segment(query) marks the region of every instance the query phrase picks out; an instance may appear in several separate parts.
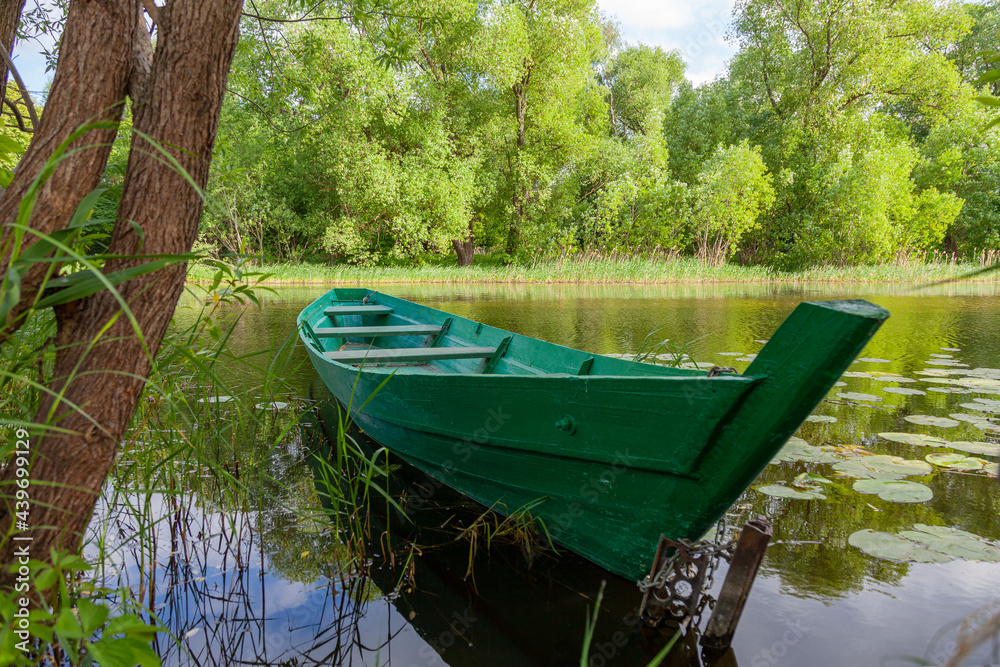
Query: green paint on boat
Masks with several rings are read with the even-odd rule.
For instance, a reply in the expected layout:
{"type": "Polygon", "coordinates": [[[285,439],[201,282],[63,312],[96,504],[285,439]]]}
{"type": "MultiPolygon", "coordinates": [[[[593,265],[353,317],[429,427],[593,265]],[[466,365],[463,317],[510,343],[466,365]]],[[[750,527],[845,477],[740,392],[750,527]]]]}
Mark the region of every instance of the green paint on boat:
{"type": "Polygon", "coordinates": [[[784,322],[742,374],[726,373],[711,377],[704,371],[641,363],[580,351],[516,334],[367,289],[337,287],[304,309],[298,319],[301,338],[320,377],[365,432],[424,472],[485,505],[507,514],[527,505],[554,541],[633,581],[647,575],[661,532],[671,538],[697,539],[707,531],[752,482],[833,386],[889,314],[864,300],[803,303],[784,322]],[[439,335],[362,335],[338,337],[328,331],[339,328],[417,326],[442,327],[439,335]],[[458,348],[455,354],[423,355],[427,361],[409,362],[395,349],[458,348]],[[331,352],[375,350],[368,363],[331,352]],[[495,348],[488,356],[460,354],[466,348],[495,348]]]}

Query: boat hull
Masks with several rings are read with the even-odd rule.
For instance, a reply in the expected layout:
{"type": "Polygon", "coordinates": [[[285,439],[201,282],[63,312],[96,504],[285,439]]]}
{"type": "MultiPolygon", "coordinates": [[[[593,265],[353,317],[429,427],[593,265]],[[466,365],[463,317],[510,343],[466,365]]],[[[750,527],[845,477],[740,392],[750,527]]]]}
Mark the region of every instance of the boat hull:
{"type": "MultiPolygon", "coordinates": [[[[863,324],[837,310],[827,322],[828,309],[809,310],[805,330],[777,332],[756,373],[710,377],[698,372],[649,375],[645,364],[615,365],[636,375],[506,374],[448,372],[449,368],[341,364],[327,358],[330,348],[350,341],[318,342],[303,334],[311,359],[327,387],[350,411],[351,417],[366,433],[433,478],[502,513],[526,511],[555,542],[626,578],[639,579],[647,573],[661,533],[673,538],[696,539],[705,533],[741,494],[833,384],[887,313],[861,307],[863,324]],[[815,343],[798,334],[826,329],[830,350],[817,361],[815,343]],[[790,364],[801,376],[797,382],[780,378],[790,364]]],[[[398,322],[440,321],[441,312],[377,294],[369,300],[392,304],[398,322]]],[[[525,338],[548,349],[533,350],[535,365],[548,353],[570,368],[585,353],[525,338]]],[[[330,297],[299,317],[303,328],[320,324],[317,314],[330,297]]],[[[345,295],[334,290],[332,297],[342,301],[345,295]]]]}

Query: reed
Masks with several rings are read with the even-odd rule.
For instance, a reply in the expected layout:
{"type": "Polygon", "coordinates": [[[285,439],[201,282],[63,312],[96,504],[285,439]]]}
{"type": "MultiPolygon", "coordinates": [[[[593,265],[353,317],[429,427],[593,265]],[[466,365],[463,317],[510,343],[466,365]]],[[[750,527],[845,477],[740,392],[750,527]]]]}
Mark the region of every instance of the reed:
{"type": "MultiPolygon", "coordinates": [[[[405,266],[386,266],[366,267],[324,263],[262,264],[256,268],[267,274],[266,285],[351,283],[370,284],[395,283],[441,283],[450,284],[503,283],[537,283],[550,284],[573,283],[622,284],[718,283],[752,282],[761,283],[915,283],[962,278],[1000,260],[996,251],[983,251],[975,260],[963,260],[951,255],[900,256],[894,262],[881,265],[816,267],[795,271],[779,271],[765,266],[713,265],[691,258],[662,255],[650,256],[607,256],[589,255],[537,259],[525,263],[505,264],[494,258],[484,257],[468,268],[442,262],[405,266]]],[[[211,278],[209,269],[194,267],[189,271],[188,280],[194,283],[208,282],[211,278]]],[[[996,273],[984,273],[967,279],[992,282],[1000,279],[996,273]]]]}

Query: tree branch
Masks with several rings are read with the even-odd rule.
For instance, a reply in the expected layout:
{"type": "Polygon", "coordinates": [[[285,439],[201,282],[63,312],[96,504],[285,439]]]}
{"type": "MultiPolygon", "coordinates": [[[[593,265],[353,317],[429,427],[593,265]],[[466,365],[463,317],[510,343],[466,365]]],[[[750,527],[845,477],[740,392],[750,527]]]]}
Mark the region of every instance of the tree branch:
{"type": "MultiPolygon", "coordinates": [[[[134,103],[143,99],[149,78],[152,66],[153,53],[151,39],[146,22],[142,15],[142,8],[137,14],[135,41],[132,54],[132,65],[128,85],[128,93],[134,103]]],[[[150,14],[150,7],[143,7],[155,24],[157,23],[159,8],[154,7],[157,15],[150,14]]],[[[151,0],[144,0],[144,4],[152,5],[151,0]]]]}
{"type": "Polygon", "coordinates": [[[242,16],[255,19],[259,22],[263,21],[277,23],[296,23],[318,21],[340,21],[352,18],[350,15],[334,16],[305,17],[296,19],[284,19],[272,17],[266,17],[243,10],[242,16]]]}
{"type": "Polygon", "coordinates": [[[19,129],[23,132],[32,134],[33,130],[26,127],[24,120],[18,108],[16,103],[11,101],[5,97],[3,101],[11,110],[17,122],[19,129]]]}
{"type": "Polygon", "coordinates": [[[18,71],[15,66],[9,53],[9,49],[4,44],[0,43],[0,50],[6,63],[18,86],[32,122],[32,127],[38,127],[38,117],[29,93],[18,71]]]}

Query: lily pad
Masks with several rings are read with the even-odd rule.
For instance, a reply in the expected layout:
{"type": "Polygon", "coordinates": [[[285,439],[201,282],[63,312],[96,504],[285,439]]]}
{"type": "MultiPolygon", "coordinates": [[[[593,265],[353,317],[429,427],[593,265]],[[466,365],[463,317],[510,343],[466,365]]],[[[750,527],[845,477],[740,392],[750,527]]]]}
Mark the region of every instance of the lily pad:
{"type": "Polygon", "coordinates": [[[818,484],[833,484],[832,480],[830,480],[820,475],[806,472],[796,476],[794,483],[797,486],[814,486],[818,484]]]}
{"type": "Polygon", "coordinates": [[[835,423],[839,420],[835,417],[824,415],[811,415],[806,418],[805,422],[830,423],[835,423]]]}
{"type": "Polygon", "coordinates": [[[972,424],[974,426],[983,430],[1000,432],[1000,425],[992,421],[988,418],[982,415],[976,415],[964,413],[953,413],[949,415],[954,419],[972,424]]]}
{"type": "Polygon", "coordinates": [[[913,530],[899,532],[900,536],[925,545],[930,550],[954,557],[963,559],[993,562],[1000,562],[1000,548],[976,535],[962,530],[941,526],[931,526],[919,523],[914,525],[913,530]]]}
{"type": "Polygon", "coordinates": [[[874,402],[883,400],[880,397],[869,394],[857,392],[842,392],[835,394],[839,397],[847,400],[866,401],[870,401],[874,402]]]}
{"type": "Polygon", "coordinates": [[[1000,400],[987,399],[981,398],[973,398],[974,402],[978,404],[982,404],[1000,409],[1000,400]]]}
{"type": "Polygon", "coordinates": [[[844,475],[861,479],[876,479],[886,481],[895,481],[911,475],[924,475],[932,472],[932,467],[924,461],[916,460],[906,460],[896,456],[884,455],[873,455],[838,461],[833,466],[835,470],[844,475]]]}
{"type": "Polygon", "coordinates": [[[850,371],[842,373],[841,377],[854,378],[869,378],[869,379],[874,377],[871,373],[862,371],[850,371]]]}
{"type": "Polygon", "coordinates": [[[814,489],[797,490],[786,486],[776,484],[759,487],[756,490],[768,496],[785,498],[800,499],[806,499],[808,500],[815,499],[823,500],[827,498],[818,490],[814,489]]]}
{"type": "Polygon", "coordinates": [[[970,471],[983,469],[989,462],[975,457],[967,457],[960,454],[941,453],[929,454],[924,458],[929,462],[938,466],[959,470],[966,470],[970,471]]]}
{"type": "Polygon", "coordinates": [[[948,369],[934,368],[928,368],[914,373],[917,375],[924,376],[939,377],[943,378],[951,375],[956,372],[963,373],[965,371],[953,371],[948,369]]]}
{"type": "Polygon", "coordinates": [[[852,534],[848,540],[849,544],[879,558],[901,561],[924,562],[946,562],[954,558],[993,562],[1000,562],[1000,549],[994,544],[974,534],[957,529],[943,526],[932,526],[918,523],[914,525],[912,530],[904,530],[897,535],[866,529],[852,534]]]}
{"type": "Polygon", "coordinates": [[[235,400],[232,396],[214,396],[203,399],[199,399],[198,403],[206,404],[226,403],[235,400]]]}
{"type": "Polygon", "coordinates": [[[918,446],[930,446],[935,447],[948,445],[949,441],[938,437],[924,434],[917,434],[893,432],[885,432],[877,434],[883,438],[891,441],[918,446]]]}
{"type": "Polygon", "coordinates": [[[788,441],[778,452],[773,461],[799,461],[819,463],[832,463],[840,460],[839,458],[826,449],[810,445],[805,441],[800,438],[792,437],[788,441]]]}
{"type": "Polygon", "coordinates": [[[941,347],[940,349],[944,351],[953,352],[960,352],[961,350],[960,348],[946,347],[941,347]]]}
{"type": "Polygon", "coordinates": [[[851,534],[848,539],[849,544],[873,556],[884,559],[898,561],[923,562],[947,562],[951,560],[949,556],[929,550],[917,543],[902,537],[888,533],[869,529],[864,529],[851,534]]]}
{"type": "Polygon", "coordinates": [[[921,425],[926,425],[937,426],[943,428],[948,428],[958,426],[959,422],[953,419],[927,415],[912,415],[904,417],[904,419],[909,422],[921,425]]]}
{"type": "Polygon", "coordinates": [[[995,405],[976,402],[977,403],[964,403],[959,406],[971,410],[976,410],[988,413],[1000,414],[1000,404],[995,405]]]}
{"type": "Polygon", "coordinates": [[[854,483],[853,488],[856,492],[867,494],[877,494],[879,498],[888,502],[907,503],[924,502],[933,498],[933,492],[929,487],[916,482],[901,480],[863,479],[854,483]]]}
{"type": "Polygon", "coordinates": [[[978,441],[954,441],[946,445],[952,448],[967,453],[984,455],[989,456],[1000,456],[1000,444],[978,441]]]}
{"type": "Polygon", "coordinates": [[[833,387],[841,387],[846,386],[846,382],[839,381],[834,383],[833,387]]]}
{"type": "Polygon", "coordinates": [[[960,394],[965,394],[970,393],[972,391],[966,388],[954,387],[928,387],[927,390],[931,392],[943,393],[960,394]]]}
{"type": "Polygon", "coordinates": [[[286,402],[274,401],[276,402],[262,403],[256,404],[254,407],[259,410],[270,410],[279,411],[287,409],[290,405],[290,404],[286,402]]]}
{"type": "Polygon", "coordinates": [[[926,392],[921,390],[904,387],[893,387],[883,387],[882,390],[888,393],[903,395],[926,395],[926,392]]]}
{"type": "Polygon", "coordinates": [[[968,367],[968,364],[963,363],[959,361],[951,359],[928,359],[925,363],[936,366],[963,367],[968,367]]]}
{"type": "Polygon", "coordinates": [[[890,360],[878,358],[872,358],[862,357],[857,359],[859,362],[876,363],[890,363],[890,360]]]}
{"type": "Polygon", "coordinates": [[[907,383],[912,383],[917,381],[913,379],[906,377],[895,375],[885,374],[887,375],[874,375],[874,379],[878,381],[886,382],[907,383]]]}
{"type": "Polygon", "coordinates": [[[949,359],[953,358],[953,355],[949,354],[930,354],[929,356],[933,358],[936,358],[949,359]]]}
{"type": "Polygon", "coordinates": [[[971,377],[958,379],[956,382],[963,386],[978,390],[993,390],[1000,389],[1000,380],[991,378],[971,377]]]}

